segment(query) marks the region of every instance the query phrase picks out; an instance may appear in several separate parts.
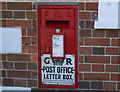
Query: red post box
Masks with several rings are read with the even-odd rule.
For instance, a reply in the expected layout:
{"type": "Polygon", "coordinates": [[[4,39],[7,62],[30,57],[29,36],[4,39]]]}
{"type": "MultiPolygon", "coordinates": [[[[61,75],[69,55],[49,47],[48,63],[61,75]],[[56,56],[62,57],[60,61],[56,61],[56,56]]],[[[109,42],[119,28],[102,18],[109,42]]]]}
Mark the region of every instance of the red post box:
{"type": "Polygon", "coordinates": [[[38,55],[39,73],[39,87],[56,88],[77,88],[78,77],[77,72],[78,74],[78,38],[79,34],[78,33],[78,3],[73,3],[75,2],[69,3],[71,2],[61,3],[53,3],[48,2],[50,3],[36,3],[37,5],[38,24],[38,55]]]}

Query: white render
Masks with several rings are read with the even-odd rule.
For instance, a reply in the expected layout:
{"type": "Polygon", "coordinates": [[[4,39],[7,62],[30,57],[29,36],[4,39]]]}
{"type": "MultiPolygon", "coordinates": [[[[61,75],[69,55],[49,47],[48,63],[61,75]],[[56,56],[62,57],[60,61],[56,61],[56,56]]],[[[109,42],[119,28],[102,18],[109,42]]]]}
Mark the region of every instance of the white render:
{"type": "Polygon", "coordinates": [[[98,13],[98,21],[95,21],[95,23],[94,28],[99,29],[120,29],[120,0],[99,0],[98,13]]]}
{"type": "Polygon", "coordinates": [[[22,38],[21,28],[0,28],[0,53],[21,53],[22,51],[22,43],[21,36],[22,38]]]}
{"type": "Polygon", "coordinates": [[[4,87],[0,86],[0,92],[31,92],[31,88],[21,87],[4,87]]]}

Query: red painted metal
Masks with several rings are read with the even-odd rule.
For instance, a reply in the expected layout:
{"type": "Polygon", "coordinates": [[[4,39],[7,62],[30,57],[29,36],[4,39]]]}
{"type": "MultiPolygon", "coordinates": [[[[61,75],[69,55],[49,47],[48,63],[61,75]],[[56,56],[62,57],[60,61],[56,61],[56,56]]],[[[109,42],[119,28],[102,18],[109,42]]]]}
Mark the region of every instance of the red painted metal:
{"type": "Polygon", "coordinates": [[[39,87],[46,88],[77,88],[78,78],[78,60],[78,28],[77,21],[78,23],[78,7],[73,5],[41,5],[39,6],[38,4],[38,55],[39,73],[39,87]],[[51,35],[56,34],[55,29],[57,28],[61,29],[60,34],[63,34],[64,36],[64,44],[65,48],[64,53],[67,54],[75,54],[75,85],[45,85],[45,84],[43,85],[41,81],[42,80],[41,77],[41,54],[50,54],[52,53],[51,44],[51,35]]]}

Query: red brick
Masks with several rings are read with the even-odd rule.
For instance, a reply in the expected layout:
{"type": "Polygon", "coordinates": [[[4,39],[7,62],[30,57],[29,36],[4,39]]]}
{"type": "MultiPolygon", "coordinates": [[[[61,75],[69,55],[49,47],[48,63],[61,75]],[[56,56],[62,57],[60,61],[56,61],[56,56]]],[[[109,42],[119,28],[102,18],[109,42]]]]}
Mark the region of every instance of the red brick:
{"type": "Polygon", "coordinates": [[[112,56],[112,58],[111,63],[114,64],[120,64],[119,59],[120,61],[120,56],[112,56]]]}
{"type": "Polygon", "coordinates": [[[37,63],[38,59],[37,61],[37,54],[32,54],[32,62],[33,62],[37,63]]]}
{"type": "Polygon", "coordinates": [[[33,10],[36,10],[36,6],[33,2],[33,10]]]}
{"type": "Polygon", "coordinates": [[[112,39],[111,44],[113,46],[120,46],[120,39],[112,39]]]}
{"type": "Polygon", "coordinates": [[[85,38],[85,45],[94,46],[110,46],[110,39],[101,39],[95,38],[97,39],[91,38],[85,38]]]}
{"type": "Polygon", "coordinates": [[[118,55],[118,48],[106,48],[106,54],[109,55],[118,55]]]}
{"type": "Polygon", "coordinates": [[[30,42],[30,37],[22,37],[22,44],[28,45],[32,42],[30,42]]]}
{"type": "Polygon", "coordinates": [[[83,74],[81,73],[79,73],[79,80],[83,80],[83,74]]]}
{"type": "Polygon", "coordinates": [[[111,80],[114,81],[120,81],[120,74],[111,74],[111,80]]]}
{"type": "Polygon", "coordinates": [[[36,19],[36,12],[32,11],[27,11],[26,13],[26,17],[29,19],[36,19]]]}
{"type": "Polygon", "coordinates": [[[120,82],[118,82],[117,85],[117,89],[120,90],[120,82]]]}
{"type": "Polygon", "coordinates": [[[101,63],[105,64],[106,63],[110,63],[110,57],[108,56],[86,56],[86,58],[85,58],[87,63],[101,63]]]}
{"type": "Polygon", "coordinates": [[[23,28],[22,31],[22,36],[26,36],[26,29],[23,28]]]}
{"type": "Polygon", "coordinates": [[[28,69],[27,68],[27,64],[25,63],[20,63],[16,62],[15,65],[15,69],[24,70],[28,69]]]}
{"type": "Polygon", "coordinates": [[[83,56],[79,56],[79,63],[83,63],[83,56]]]}
{"type": "Polygon", "coordinates": [[[95,72],[104,72],[104,65],[94,65],[96,64],[92,65],[92,71],[95,72]]]}
{"type": "Polygon", "coordinates": [[[91,10],[95,11],[98,11],[98,3],[86,3],[86,10],[88,10],[93,11],[91,10]]]}
{"type": "Polygon", "coordinates": [[[106,65],[106,72],[118,72],[118,65],[106,65]]]}
{"type": "Polygon", "coordinates": [[[27,53],[28,52],[27,48],[29,47],[27,46],[22,46],[22,53],[27,53]]]}
{"type": "Polygon", "coordinates": [[[104,52],[105,54],[104,48],[98,47],[93,47],[92,53],[96,55],[104,55],[104,52]]]}
{"type": "Polygon", "coordinates": [[[89,64],[79,64],[79,71],[91,71],[91,65],[89,64]]]}
{"type": "Polygon", "coordinates": [[[80,37],[91,37],[91,30],[80,30],[80,37]]]}
{"type": "Polygon", "coordinates": [[[83,45],[83,38],[81,38],[79,42],[79,45],[83,45]]]}
{"type": "Polygon", "coordinates": [[[18,87],[26,87],[26,80],[22,79],[15,79],[15,86],[18,87]]]}
{"type": "MultiPolygon", "coordinates": [[[[0,69],[2,69],[2,62],[0,62],[0,69]]],[[[0,59],[1,61],[1,56],[0,59]]],[[[1,72],[1,71],[0,70],[0,72],[1,72]]]]}
{"type": "Polygon", "coordinates": [[[85,73],[84,75],[84,79],[87,80],[109,80],[109,74],[105,73],[85,73]]]}
{"type": "Polygon", "coordinates": [[[14,11],[14,18],[17,19],[25,19],[25,11],[14,11]]]}
{"type": "Polygon", "coordinates": [[[91,19],[91,12],[80,12],[79,14],[79,18],[82,19],[91,19]]]}
{"type": "Polygon", "coordinates": [[[116,83],[114,82],[104,82],[104,89],[110,89],[108,90],[112,89],[110,90],[116,90],[116,83]]]}
{"type": "Polygon", "coordinates": [[[31,55],[27,54],[8,54],[7,56],[7,60],[10,61],[31,61],[31,55]]]}
{"type": "Polygon", "coordinates": [[[32,37],[32,43],[33,45],[37,45],[37,37],[32,37]]]}
{"type": "Polygon", "coordinates": [[[2,18],[12,18],[12,11],[4,11],[0,12],[2,14],[2,18]]]}
{"type": "Polygon", "coordinates": [[[37,72],[32,72],[32,77],[33,79],[37,79],[37,72]]]}
{"type": "MultiPolygon", "coordinates": [[[[2,2],[0,2],[0,10],[2,10],[2,2]]],[[[1,83],[1,79],[0,77],[0,81],[1,83]]]]}
{"type": "Polygon", "coordinates": [[[0,54],[0,61],[2,61],[2,54],[0,54]]]}
{"type": "Polygon", "coordinates": [[[93,37],[104,37],[105,35],[105,30],[93,30],[93,37]]]}
{"type": "Polygon", "coordinates": [[[31,20],[6,20],[5,23],[6,23],[5,26],[8,27],[18,27],[16,26],[20,27],[24,27],[22,28],[28,27],[32,27],[32,23],[31,20]]]}
{"type": "Polygon", "coordinates": [[[3,85],[1,86],[14,86],[14,81],[15,80],[11,79],[4,78],[3,81],[3,85]]]}
{"type": "Polygon", "coordinates": [[[0,69],[0,75],[1,73],[0,78],[0,84],[2,80],[2,71],[0,69]]]}
{"type": "Polygon", "coordinates": [[[9,71],[11,70],[7,71],[7,75],[8,77],[21,78],[31,78],[31,72],[29,71],[9,71]]]}
{"type": "Polygon", "coordinates": [[[27,87],[37,87],[37,80],[28,80],[27,83],[28,83],[27,87]]]}
{"type": "Polygon", "coordinates": [[[120,72],[120,65],[118,65],[118,72],[120,72]]]}
{"type": "Polygon", "coordinates": [[[92,20],[98,20],[98,12],[92,12],[92,20]]]}
{"type": "Polygon", "coordinates": [[[37,63],[28,63],[28,70],[37,70],[37,63]]]}
{"type": "Polygon", "coordinates": [[[28,36],[37,36],[37,32],[36,29],[28,29],[28,36]]]}
{"type": "Polygon", "coordinates": [[[37,53],[37,46],[28,46],[28,53],[37,53]]]}
{"type": "Polygon", "coordinates": [[[0,23],[2,23],[0,26],[1,27],[6,27],[6,20],[0,20],[0,23]]]}
{"type": "Polygon", "coordinates": [[[93,29],[94,27],[94,21],[86,21],[86,28],[88,28],[93,29]]]}
{"type": "Polygon", "coordinates": [[[118,37],[118,30],[106,30],[106,37],[118,37]]]}
{"type": "Polygon", "coordinates": [[[91,54],[91,50],[92,52],[91,47],[80,47],[80,54],[87,54],[85,55],[90,54],[91,54]]]}
{"type": "Polygon", "coordinates": [[[7,5],[7,9],[12,10],[32,10],[32,2],[8,2],[7,5]]]}
{"type": "MultiPolygon", "coordinates": [[[[0,2],[0,10],[2,10],[2,2],[0,2]]],[[[1,83],[1,79],[0,77],[0,81],[1,83]]]]}
{"type": "Polygon", "coordinates": [[[6,70],[1,70],[3,71],[0,71],[1,74],[0,77],[6,77],[6,70]]]}
{"type": "Polygon", "coordinates": [[[79,5],[79,10],[84,10],[84,3],[80,2],[79,5]]]}
{"type": "Polygon", "coordinates": [[[0,58],[3,58],[0,60],[5,61],[6,61],[6,55],[4,54],[1,55],[0,53],[0,58]]]}
{"type": "Polygon", "coordinates": [[[84,20],[80,20],[79,23],[80,28],[85,28],[85,21],[84,20]]]}
{"type": "Polygon", "coordinates": [[[38,20],[33,20],[33,27],[36,28],[36,24],[37,26],[36,21],[38,20]]]}
{"type": "Polygon", "coordinates": [[[2,9],[3,10],[7,9],[6,8],[6,2],[1,2],[2,4],[2,6],[1,8],[0,6],[0,11],[2,7],[2,9]]]}
{"type": "Polygon", "coordinates": [[[13,62],[3,62],[3,69],[13,69],[13,62]]]}

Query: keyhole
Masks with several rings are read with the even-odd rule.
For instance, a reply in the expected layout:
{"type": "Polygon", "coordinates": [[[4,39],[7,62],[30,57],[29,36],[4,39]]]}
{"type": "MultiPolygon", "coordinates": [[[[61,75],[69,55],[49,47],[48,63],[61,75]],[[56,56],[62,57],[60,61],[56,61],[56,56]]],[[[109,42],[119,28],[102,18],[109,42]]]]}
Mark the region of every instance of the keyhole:
{"type": "Polygon", "coordinates": [[[46,45],[45,47],[45,52],[46,50],[46,45]]]}

